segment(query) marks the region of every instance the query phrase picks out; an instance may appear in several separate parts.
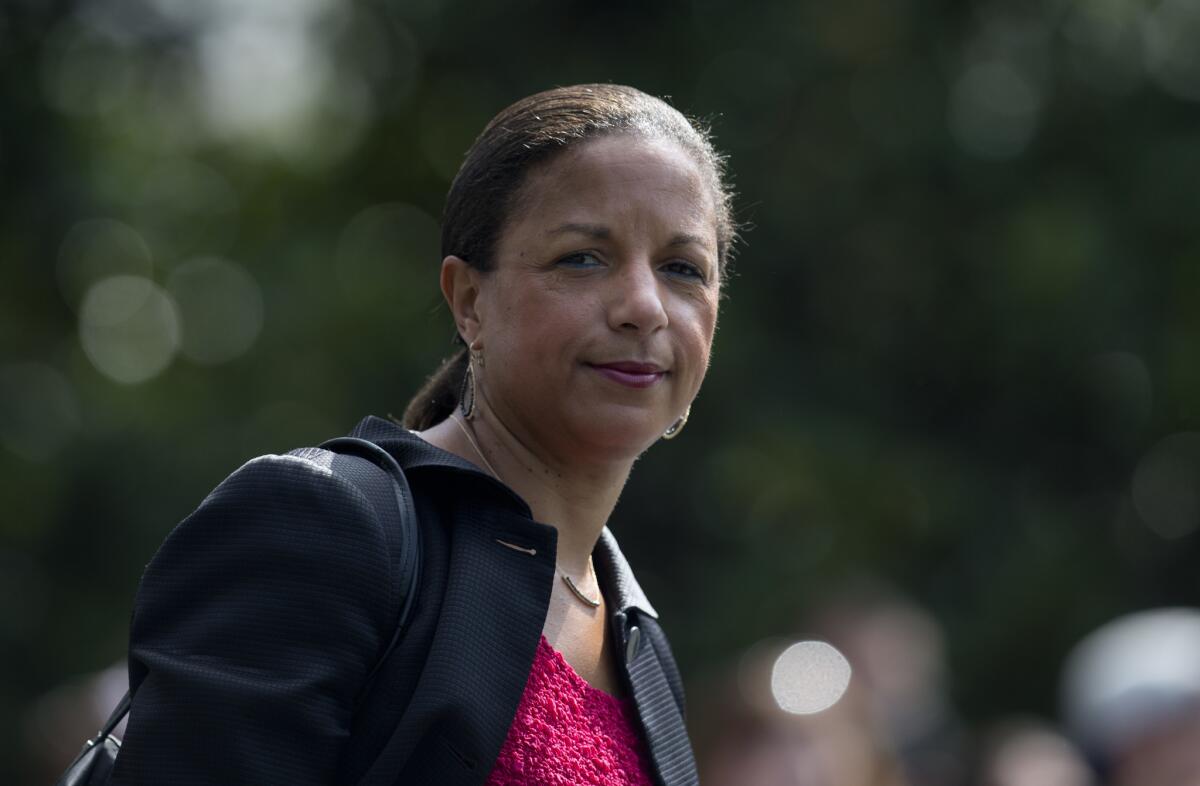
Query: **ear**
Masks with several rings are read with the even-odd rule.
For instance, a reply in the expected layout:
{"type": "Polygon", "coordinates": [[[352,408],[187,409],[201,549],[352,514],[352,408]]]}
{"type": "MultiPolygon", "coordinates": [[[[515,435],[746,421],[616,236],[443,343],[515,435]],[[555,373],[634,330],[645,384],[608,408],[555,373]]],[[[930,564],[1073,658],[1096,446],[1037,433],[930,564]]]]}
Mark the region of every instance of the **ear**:
{"type": "Polygon", "coordinates": [[[470,346],[480,334],[482,324],[478,310],[481,279],[484,274],[459,257],[451,255],[443,259],[440,276],[440,286],[445,299],[454,319],[458,332],[470,346]]]}

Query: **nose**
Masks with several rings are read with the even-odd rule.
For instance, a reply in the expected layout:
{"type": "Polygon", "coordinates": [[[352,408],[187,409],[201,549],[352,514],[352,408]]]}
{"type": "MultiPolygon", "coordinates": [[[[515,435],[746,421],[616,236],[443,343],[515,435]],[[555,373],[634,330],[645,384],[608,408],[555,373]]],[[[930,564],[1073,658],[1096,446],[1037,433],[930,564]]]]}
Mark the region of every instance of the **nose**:
{"type": "Polygon", "coordinates": [[[643,263],[625,265],[615,277],[608,310],[610,327],[619,331],[631,331],[648,334],[667,325],[668,318],[659,281],[650,265],[643,263]]]}

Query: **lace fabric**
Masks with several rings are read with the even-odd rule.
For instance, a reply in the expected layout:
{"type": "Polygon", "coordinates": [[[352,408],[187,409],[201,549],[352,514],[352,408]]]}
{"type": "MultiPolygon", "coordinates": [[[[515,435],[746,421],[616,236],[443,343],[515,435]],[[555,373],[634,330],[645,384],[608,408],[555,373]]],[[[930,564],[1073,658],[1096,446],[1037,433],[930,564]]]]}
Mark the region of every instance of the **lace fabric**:
{"type": "Polygon", "coordinates": [[[588,684],[542,636],[539,642],[524,693],[500,754],[486,786],[650,786],[651,782],[644,744],[637,731],[636,707],[631,699],[615,697],[588,684]]]}

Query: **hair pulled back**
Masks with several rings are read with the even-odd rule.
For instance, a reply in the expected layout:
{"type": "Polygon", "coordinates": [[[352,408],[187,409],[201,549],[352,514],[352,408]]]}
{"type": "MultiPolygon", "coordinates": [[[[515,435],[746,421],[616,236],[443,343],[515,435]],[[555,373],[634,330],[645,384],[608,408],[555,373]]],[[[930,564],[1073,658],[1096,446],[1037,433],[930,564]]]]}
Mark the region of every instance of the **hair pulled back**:
{"type": "MultiPolygon", "coordinates": [[[[646,138],[672,140],[693,156],[709,186],[717,215],[718,271],[723,276],[738,231],[732,213],[732,193],[725,179],[725,159],[714,149],[708,127],[686,117],[664,101],[626,85],[588,84],[557,88],[531,95],[507,107],[492,119],[471,146],[449,190],[442,218],[441,257],[455,255],[482,272],[494,270],[496,245],[506,222],[519,207],[522,186],[531,170],[581,142],[612,134],[631,134],[646,138]]],[[[404,427],[423,430],[447,418],[457,405],[469,357],[465,346],[441,364],[409,403],[403,415],[404,427]]]]}

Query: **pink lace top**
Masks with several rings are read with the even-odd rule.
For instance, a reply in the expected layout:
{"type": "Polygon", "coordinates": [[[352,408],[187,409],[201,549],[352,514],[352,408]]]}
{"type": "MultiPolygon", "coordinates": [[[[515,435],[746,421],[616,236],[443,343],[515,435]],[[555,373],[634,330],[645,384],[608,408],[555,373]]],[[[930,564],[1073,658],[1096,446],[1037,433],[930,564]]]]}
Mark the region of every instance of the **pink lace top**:
{"type": "Polygon", "coordinates": [[[520,704],[494,768],[486,782],[487,786],[650,786],[651,782],[643,743],[636,731],[636,710],[632,700],[617,698],[588,684],[542,636],[520,704]]]}

